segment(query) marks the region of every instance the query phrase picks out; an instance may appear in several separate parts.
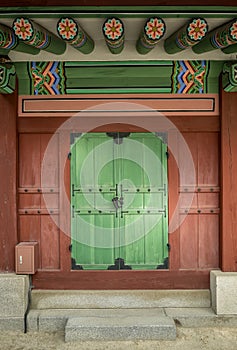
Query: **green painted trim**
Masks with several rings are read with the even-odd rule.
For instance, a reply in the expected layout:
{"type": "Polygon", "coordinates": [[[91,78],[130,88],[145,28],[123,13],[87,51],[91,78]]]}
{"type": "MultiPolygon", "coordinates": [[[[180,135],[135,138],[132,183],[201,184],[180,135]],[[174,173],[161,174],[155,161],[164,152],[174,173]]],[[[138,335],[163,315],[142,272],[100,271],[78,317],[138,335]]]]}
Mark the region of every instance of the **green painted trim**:
{"type": "Polygon", "coordinates": [[[5,49],[1,48],[0,49],[0,56],[8,56],[8,55],[10,51],[10,50],[5,49]]]}
{"type": "Polygon", "coordinates": [[[29,54],[36,55],[40,53],[40,50],[34,47],[28,45],[23,42],[18,42],[18,46],[17,44],[16,48],[12,49],[12,50],[24,53],[25,54],[29,54]]]}
{"type": "Polygon", "coordinates": [[[232,44],[234,45],[231,45],[223,49],[221,49],[223,53],[224,52],[225,54],[236,53],[237,51],[237,44],[232,44]]]}
{"type": "Polygon", "coordinates": [[[237,90],[237,64],[234,60],[234,62],[228,61],[230,62],[226,62],[223,67],[222,80],[222,86],[225,92],[236,92],[237,90]]]}
{"type": "Polygon", "coordinates": [[[206,18],[231,18],[237,14],[237,6],[194,6],[115,6],[117,7],[109,6],[106,7],[102,6],[93,6],[89,7],[85,6],[72,6],[68,7],[56,6],[50,6],[48,7],[0,7],[0,18],[14,18],[18,15],[27,15],[33,18],[58,18],[63,15],[70,16],[80,15],[81,18],[107,17],[112,15],[116,15],[125,18],[146,18],[150,16],[154,16],[156,14],[164,18],[168,18],[172,17],[177,18],[186,18],[204,14],[206,18]]]}
{"type": "Polygon", "coordinates": [[[146,93],[172,93],[172,91],[171,87],[162,87],[160,88],[119,88],[115,89],[115,88],[106,89],[102,88],[98,89],[88,88],[90,89],[83,89],[71,88],[66,89],[66,93],[69,94],[99,94],[103,93],[108,94],[113,94],[132,93],[137,93],[141,94],[146,93]]]}
{"type": "Polygon", "coordinates": [[[136,93],[140,94],[145,93],[215,93],[219,93],[219,76],[222,71],[224,61],[209,61],[164,61],[147,64],[147,62],[124,62],[124,64],[113,62],[95,62],[87,64],[86,62],[19,62],[15,63],[16,70],[19,83],[19,95],[31,95],[44,94],[51,95],[72,94],[86,94],[91,93],[95,94],[104,93],[108,94],[121,93],[136,93]],[[188,86],[190,81],[193,81],[192,87],[188,86]]]}
{"type": "Polygon", "coordinates": [[[0,63],[0,93],[6,94],[10,94],[14,92],[15,91],[16,81],[16,72],[15,67],[12,63],[8,62],[4,63],[0,63]]]}
{"type": "Polygon", "coordinates": [[[133,79],[133,82],[142,79],[143,84],[149,83],[153,85],[153,81],[160,82],[160,78],[168,77],[172,73],[172,69],[173,65],[163,66],[142,66],[142,70],[140,66],[125,66],[119,67],[115,66],[111,67],[98,67],[96,66],[92,67],[88,67],[88,69],[84,69],[76,65],[73,67],[65,67],[65,73],[68,79],[74,79],[79,83],[85,78],[87,86],[90,86],[92,82],[96,81],[100,81],[99,84],[102,85],[106,84],[107,79],[110,86],[114,86],[116,81],[123,79],[122,83],[127,84],[129,80],[133,79]],[[110,80],[114,80],[114,83],[110,80]],[[126,79],[126,81],[123,80],[126,79]]]}
{"type": "Polygon", "coordinates": [[[207,92],[209,93],[213,93],[218,94],[220,90],[220,80],[219,78],[222,73],[223,67],[223,66],[225,63],[225,61],[210,61],[209,66],[209,70],[207,78],[207,92]]]}
{"type": "MultiPolygon", "coordinates": [[[[155,264],[151,265],[150,264],[146,265],[146,264],[141,265],[127,264],[125,262],[125,265],[128,265],[132,267],[132,270],[114,270],[117,271],[124,271],[141,270],[157,270],[158,262],[155,266],[155,264]]],[[[106,264],[102,265],[103,264],[92,264],[90,265],[86,264],[82,264],[83,270],[108,270],[108,266],[110,265],[106,264]]]]}
{"type": "Polygon", "coordinates": [[[72,88],[75,93],[80,91],[81,89],[86,90],[94,89],[112,91],[134,91],[134,89],[139,89],[141,93],[143,89],[158,89],[160,92],[171,88],[171,83],[172,65],[165,66],[160,66],[123,66],[115,67],[117,66],[109,67],[89,67],[85,69],[76,66],[72,67],[65,67],[65,73],[67,81],[66,91],[70,92],[72,88]]]}
{"type": "Polygon", "coordinates": [[[131,61],[108,61],[104,62],[100,61],[87,61],[75,62],[73,61],[65,62],[65,67],[70,67],[75,66],[73,67],[95,66],[93,67],[103,66],[105,67],[112,66],[160,66],[164,65],[165,66],[169,66],[167,65],[173,66],[173,62],[172,60],[166,61],[159,61],[155,60],[147,61],[135,61],[129,60],[131,61]]]}
{"type": "Polygon", "coordinates": [[[209,61],[203,60],[195,60],[191,61],[178,61],[174,62],[174,67],[172,79],[172,92],[180,94],[201,94],[208,93],[208,86],[207,77],[209,72],[209,68],[210,64],[209,61]]]}

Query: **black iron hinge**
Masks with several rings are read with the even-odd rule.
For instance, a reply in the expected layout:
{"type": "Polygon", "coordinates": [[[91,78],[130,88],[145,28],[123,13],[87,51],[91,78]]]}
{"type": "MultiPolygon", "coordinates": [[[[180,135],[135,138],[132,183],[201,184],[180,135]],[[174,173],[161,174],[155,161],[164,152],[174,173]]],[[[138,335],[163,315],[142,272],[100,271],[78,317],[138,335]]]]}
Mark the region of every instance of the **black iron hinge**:
{"type": "Polygon", "coordinates": [[[83,270],[83,266],[81,265],[76,264],[76,260],[73,258],[71,258],[71,266],[72,270],[83,270]]]}
{"type": "Polygon", "coordinates": [[[163,264],[159,264],[157,267],[158,270],[165,269],[169,269],[169,259],[167,256],[164,260],[163,264]]]}
{"type": "Polygon", "coordinates": [[[116,258],[118,259],[115,259],[115,261],[114,265],[112,265],[108,266],[108,270],[131,270],[132,268],[131,266],[127,265],[125,265],[125,263],[124,259],[120,258],[116,258]]]}

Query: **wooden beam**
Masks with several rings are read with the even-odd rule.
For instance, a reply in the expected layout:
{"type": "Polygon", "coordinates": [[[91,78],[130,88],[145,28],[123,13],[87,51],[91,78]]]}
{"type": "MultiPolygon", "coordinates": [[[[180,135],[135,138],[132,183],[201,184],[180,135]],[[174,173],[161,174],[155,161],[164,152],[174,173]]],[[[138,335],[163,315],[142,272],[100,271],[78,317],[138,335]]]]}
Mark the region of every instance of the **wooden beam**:
{"type": "Polygon", "coordinates": [[[193,51],[197,54],[199,54],[217,49],[222,49],[237,43],[236,31],[237,25],[237,20],[235,17],[235,19],[228,22],[209,32],[203,40],[192,48],[193,51]]]}
{"type": "Polygon", "coordinates": [[[89,36],[75,20],[69,17],[63,17],[59,19],[57,26],[57,30],[58,34],[61,38],[63,40],[79,51],[85,54],[88,54],[92,52],[94,48],[94,43],[93,39],[89,36]]]}
{"type": "Polygon", "coordinates": [[[177,53],[186,49],[191,46],[195,45],[199,42],[206,36],[208,29],[208,25],[204,18],[194,18],[189,21],[177,31],[165,40],[164,45],[165,51],[170,54],[172,54],[177,53]]]}
{"type": "Polygon", "coordinates": [[[52,33],[47,30],[46,29],[25,17],[19,17],[14,20],[13,27],[14,34],[15,34],[19,41],[23,42],[31,47],[49,52],[56,54],[63,54],[66,49],[66,43],[59,38],[59,37],[52,33]]]}
{"type": "Polygon", "coordinates": [[[53,96],[47,95],[40,95],[34,96],[26,95],[19,96],[19,117],[26,117],[30,118],[35,117],[66,117],[77,116],[81,119],[85,118],[88,121],[93,119],[103,121],[107,123],[108,117],[113,117],[115,122],[121,118],[125,117],[125,124],[128,120],[136,122],[140,117],[146,125],[150,117],[161,115],[170,116],[185,116],[189,115],[196,116],[215,116],[219,115],[218,94],[86,94],[78,96],[79,95],[57,95],[53,96]]]}
{"type": "Polygon", "coordinates": [[[235,44],[234,44],[222,49],[222,52],[226,53],[224,54],[236,53],[237,51],[237,43],[235,44]]]}
{"type": "Polygon", "coordinates": [[[110,17],[112,18],[107,18],[102,27],[103,32],[106,44],[108,48],[112,54],[117,54],[121,53],[124,47],[124,37],[125,39],[124,32],[124,25],[122,21],[118,18],[114,17],[110,17]]]}
{"type": "MultiPolygon", "coordinates": [[[[220,129],[220,120],[219,116],[211,117],[204,116],[197,118],[192,118],[192,114],[184,117],[180,116],[179,117],[173,116],[168,119],[182,132],[208,131],[213,132],[218,132],[220,129]]],[[[67,118],[55,118],[51,117],[47,118],[27,118],[21,117],[19,120],[18,128],[19,132],[34,133],[43,132],[41,133],[55,132],[63,123],[67,121],[67,118]]],[[[114,132],[119,131],[144,132],[148,130],[144,127],[142,129],[138,127],[134,129],[137,126],[132,125],[117,123],[107,124],[102,125],[94,130],[94,132],[105,132],[109,131],[114,132]]],[[[90,126],[84,125],[81,129],[86,132],[90,126]]]]}
{"type": "Polygon", "coordinates": [[[14,258],[15,246],[17,243],[17,213],[16,209],[17,203],[16,193],[17,173],[17,147],[16,126],[17,104],[17,93],[4,95],[0,93],[0,120],[1,124],[0,133],[0,172],[1,176],[0,187],[0,261],[0,271],[5,272],[9,272],[14,271],[14,264],[15,266],[14,258]]]}
{"type": "Polygon", "coordinates": [[[23,42],[19,42],[18,38],[15,35],[12,29],[6,25],[0,24],[0,35],[1,39],[0,43],[1,53],[6,55],[11,51],[9,50],[13,50],[26,53],[35,54],[37,54],[41,51],[37,49],[24,44],[23,42]]]}
{"type": "Polygon", "coordinates": [[[150,52],[156,45],[164,35],[166,30],[165,22],[160,18],[158,17],[151,17],[153,18],[148,18],[144,25],[144,26],[138,39],[136,44],[136,48],[139,54],[146,54],[150,52]]]}
{"type": "Polygon", "coordinates": [[[96,290],[137,289],[209,289],[209,271],[196,271],[192,270],[176,271],[161,270],[145,271],[117,270],[119,271],[79,271],[61,272],[63,271],[47,272],[39,271],[33,277],[33,284],[36,289],[51,289],[92,290],[92,289],[96,290]]]}
{"type": "Polygon", "coordinates": [[[222,193],[221,202],[222,208],[221,231],[221,247],[222,251],[221,258],[221,267],[224,272],[230,272],[237,271],[237,180],[236,176],[237,172],[237,120],[236,116],[237,106],[237,92],[229,93],[222,91],[221,94],[222,101],[221,124],[221,144],[222,148],[221,167],[221,181],[222,193]]]}

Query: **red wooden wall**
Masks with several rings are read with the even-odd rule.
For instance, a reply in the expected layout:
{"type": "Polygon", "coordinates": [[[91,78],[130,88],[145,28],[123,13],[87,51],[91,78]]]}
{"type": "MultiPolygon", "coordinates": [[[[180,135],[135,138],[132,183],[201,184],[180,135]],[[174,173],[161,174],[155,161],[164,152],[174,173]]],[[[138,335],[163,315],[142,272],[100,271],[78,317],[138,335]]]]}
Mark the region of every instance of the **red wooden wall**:
{"type": "Polygon", "coordinates": [[[59,252],[59,229],[53,220],[57,220],[58,215],[59,195],[58,176],[59,164],[58,160],[59,158],[57,139],[54,146],[54,151],[51,155],[51,167],[48,169],[49,173],[48,180],[42,189],[41,176],[41,167],[46,147],[52,135],[43,133],[33,134],[20,134],[19,139],[19,223],[20,241],[38,241],[40,250],[40,269],[59,269],[60,265],[59,252]],[[46,196],[50,204],[50,214],[46,208],[45,201],[46,196]]]}
{"type": "MultiPolygon", "coordinates": [[[[180,269],[196,269],[215,268],[219,266],[219,194],[220,190],[219,183],[219,133],[207,132],[197,133],[190,132],[184,134],[187,143],[192,154],[196,172],[196,186],[192,206],[190,212],[184,221],[180,228],[180,269]]],[[[182,197],[182,205],[181,212],[185,215],[185,202],[190,194],[185,185],[180,190],[182,197]]],[[[189,174],[188,168],[185,174],[189,174]]]]}
{"type": "MultiPolygon", "coordinates": [[[[180,188],[178,179],[176,186],[172,183],[175,175],[178,177],[178,169],[171,170],[169,166],[169,175],[172,179],[169,185],[171,192],[169,198],[171,207],[177,202],[172,196],[172,192],[176,193],[176,199],[180,194],[182,199],[180,211],[180,215],[186,217],[178,232],[170,233],[171,239],[176,235],[180,237],[172,245],[171,255],[177,256],[172,268],[179,269],[207,269],[219,267],[219,194],[220,190],[219,183],[219,132],[185,132],[183,134],[193,157],[197,178],[197,183],[194,193],[185,184],[180,188]],[[191,209],[187,207],[186,203],[190,196],[194,196],[191,209]],[[188,209],[190,214],[185,214],[188,209]],[[179,252],[179,260],[177,257],[179,252]]],[[[41,170],[44,153],[52,134],[20,133],[19,138],[19,222],[20,241],[38,241],[40,245],[40,268],[44,270],[60,269],[60,231],[56,224],[59,210],[59,134],[54,140],[54,151],[51,155],[51,167],[49,171],[48,181],[42,188],[41,179],[41,170]],[[50,206],[47,211],[45,205],[45,198],[50,206]]],[[[181,167],[185,167],[182,163],[182,157],[180,154],[181,167]]],[[[188,177],[188,168],[184,170],[188,177]]],[[[172,158],[168,163],[172,162],[172,158]]]]}
{"type": "MultiPolygon", "coordinates": [[[[180,183],[179,173],[173,157],[169,160],[169,188],[170,218],[179,197],[181,195],[180,212],[181,225],[175,232],[170,234],[171,250],[171,268],[179,270],[207,270],[219,267],[219,216],[220,212],[219,203],[220,188],[219,181],[219,134],[218,130],[207,131],[189,130],[182,133],[192,155],[196,177],[196,184],[195,188],[190,187],[190,182],[188,178],[190,173],[190,165],[185,162],[184,156],[180,154],[179,162],[181,170],[184,174],[181,186],[180,183]],[[188,207],[191,200],[191,208],[188,207]]],[[[205,117],[200,122],[205,124],[205,117]]],[[[179,145],[177,141],[177,149],[179,145]]]]}
{"type": "Polygon", "coordinates": [[[14,257],[15,251],[14,249],[17,242],[17,210],[16,206],[17,174],[17,133],[16,129],[17,103],[17,95],[16,93],[12,95],[0,95],[0,118],[1,122],[0,133],[0,271],[5,271],[9,272],[14,271],[15,267],[14,257]]]}
{"type": "Polygon", "coordinates": [[[223,91],[221,96],[222,102],[221,127],[221,143],[222,147],[221,168],[222,169],[221,176],[221,185],[222,189],[221,204],[222,209],[221,226],[221,267],[223,271],[230,271],[237,272],[237,116],[236,118],[237,110],[237,93],[226,93],[223,91]]]}

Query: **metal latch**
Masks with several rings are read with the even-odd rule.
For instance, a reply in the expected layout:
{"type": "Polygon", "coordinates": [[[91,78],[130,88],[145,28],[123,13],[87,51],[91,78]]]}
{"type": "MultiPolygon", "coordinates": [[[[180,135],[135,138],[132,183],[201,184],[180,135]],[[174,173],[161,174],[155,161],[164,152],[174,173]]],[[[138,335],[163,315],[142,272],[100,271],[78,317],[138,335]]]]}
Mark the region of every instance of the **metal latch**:
{"type": "Polygon", "coordinates": [[[118,198],[117,196],[113,198],[112,201],[113,204],[116,210],[119,210],[117,209],[122,208],[123,204],[123,197],[118,198]]]}

